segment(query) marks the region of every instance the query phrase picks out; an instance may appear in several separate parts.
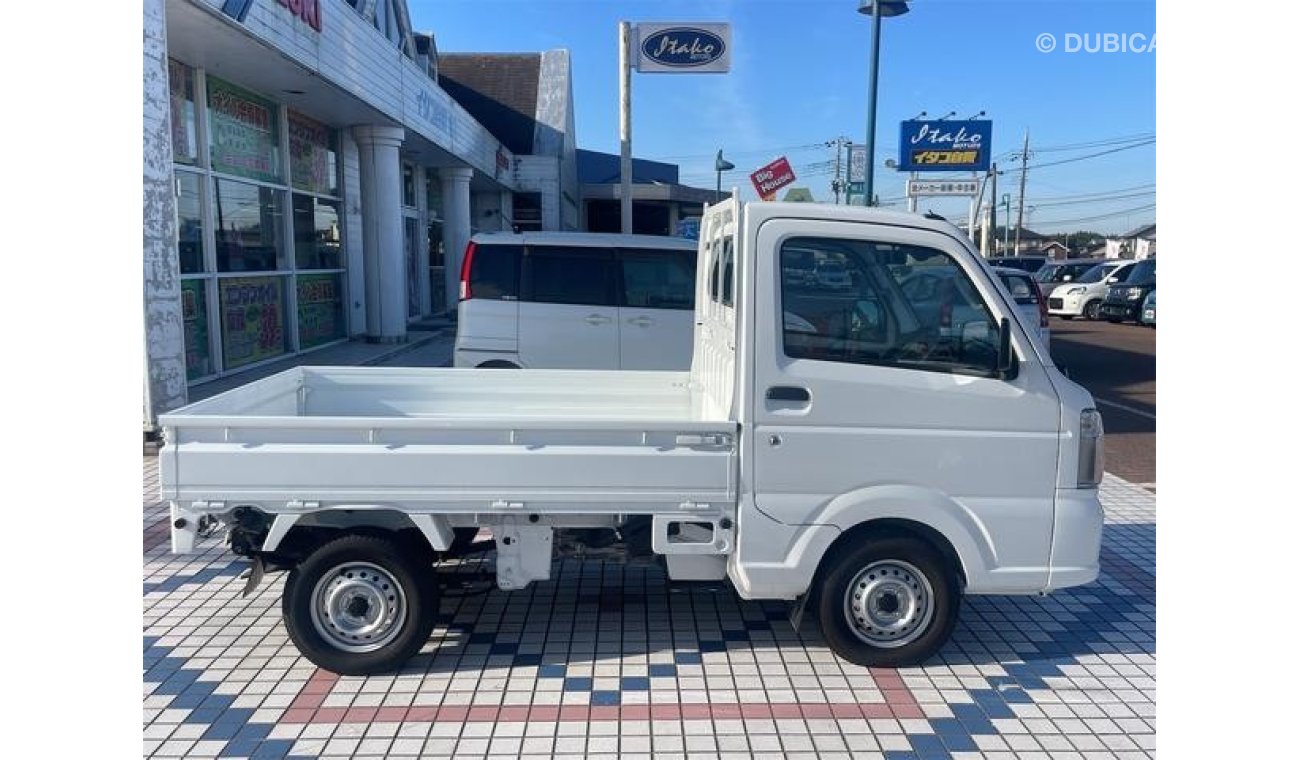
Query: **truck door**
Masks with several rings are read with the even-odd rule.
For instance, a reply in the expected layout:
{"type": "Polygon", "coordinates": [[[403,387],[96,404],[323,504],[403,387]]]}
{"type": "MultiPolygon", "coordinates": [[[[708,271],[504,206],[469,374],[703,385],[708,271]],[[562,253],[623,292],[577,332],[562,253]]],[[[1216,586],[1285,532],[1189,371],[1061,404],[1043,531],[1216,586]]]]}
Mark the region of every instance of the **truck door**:
{"type": "Polygon", "coordinates": [[[530,245],[526,250],[523,269],[523,293],[519,314],[519,355],[526,367],[541,368],[617,369],[619,360],[619,327],[614,288],[615,284],[614,254],[610,248],[548,245],[530,245]]]}
{"type": "Polygon", "coordinates": [[[954,238],[935,231],[851,222],[772,219],[762,225],[757,234],[753,415],[755,427],[753,481],[755,505],[771,518],[787,524],[822,524],[831,499],[868,501],[890,485],[890,492],[927,493],[970,514],[993,539],[996,566],[1014,572],[1019,582],[1046,581],[1055,489],[1059,411],[1056,394],[997,286],[954,238]],[[1015,379],[999,379],[995,374],[999,318],[1012,318],[1013,344],[1020,359],[1015,379]],[[847,270],[849,283],[802,276],[800,265],[810,254],[819,264],[847,270]],[[943,294],[936,302],[910,303],[908,294],[943,294]]]}

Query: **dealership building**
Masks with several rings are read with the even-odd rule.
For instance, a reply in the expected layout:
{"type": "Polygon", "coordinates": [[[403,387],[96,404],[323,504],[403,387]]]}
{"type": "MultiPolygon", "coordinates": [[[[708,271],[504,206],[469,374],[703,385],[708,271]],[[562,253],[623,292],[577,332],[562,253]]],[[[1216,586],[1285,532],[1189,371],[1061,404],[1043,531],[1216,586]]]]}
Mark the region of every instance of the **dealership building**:
{"type": "Polygon", "coordinates": [[[146,352],[145,425],[150,428],[156,415],[185,403],[190,386],[349,339],[402,343],[410,323],[455,307],[459,257],[476,231],[581,228],[569,54],[563,49],[516,57],[534,73],[532,139],[501,140],[455,98],[439,80],[439,56],[432,35],[413,32],[404,0],[144,0],[144,303],[146,352]]]}

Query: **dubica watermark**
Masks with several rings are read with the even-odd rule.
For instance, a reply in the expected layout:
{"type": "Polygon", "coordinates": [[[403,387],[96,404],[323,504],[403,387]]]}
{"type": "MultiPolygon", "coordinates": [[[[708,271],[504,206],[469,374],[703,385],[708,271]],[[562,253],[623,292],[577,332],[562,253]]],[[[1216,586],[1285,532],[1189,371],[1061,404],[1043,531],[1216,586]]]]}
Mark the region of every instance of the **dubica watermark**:
{"type": "Polygon", "coordinates": [[[1156,53],[1156,34],[1147,35],[1143,33],[1109,33],[1064,33],[1059,46],[1056,36],[1050,33],[1040,33],[1035,40],[1035,46],[1042,54],[1057,51],[1068,53],[1156,53]]]}

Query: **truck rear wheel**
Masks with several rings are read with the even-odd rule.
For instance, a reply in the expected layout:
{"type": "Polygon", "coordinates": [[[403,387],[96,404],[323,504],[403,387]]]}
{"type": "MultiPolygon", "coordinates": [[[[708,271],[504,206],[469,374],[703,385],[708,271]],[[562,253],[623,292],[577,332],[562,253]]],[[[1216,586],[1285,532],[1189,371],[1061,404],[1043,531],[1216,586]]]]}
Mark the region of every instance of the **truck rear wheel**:
{"type": "Polygon", "coordinates": [[[929,545],[917,539],[903,536],[873,539],[840,554],[830,566],[819,591],[817,611],[822,633],[832,650],[849,661],[862,666],[899,667],[917,665],[937,653],[952,634],[961,598],[954,569],[929,545]]]}
{"type": "Polygon", "coordinates": [[[420,650],[432,631],[437,608],[437,588],[430,569],[415,566],[396,542],[371,536],[348,535],[323,544],[289,573],[282,598],[282,614],[291,639],[303,655],[321,668],[343,675],[368,675],[395,670],[420,650]]]}

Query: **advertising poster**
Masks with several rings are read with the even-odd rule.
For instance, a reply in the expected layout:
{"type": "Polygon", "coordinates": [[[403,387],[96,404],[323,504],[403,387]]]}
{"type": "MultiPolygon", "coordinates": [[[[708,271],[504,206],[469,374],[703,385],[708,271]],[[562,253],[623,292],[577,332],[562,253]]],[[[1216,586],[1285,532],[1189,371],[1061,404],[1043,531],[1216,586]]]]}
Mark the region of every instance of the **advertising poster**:
{"type": "Polygon", "coordinates": [[[276,169],[276,152],[278,145],[276,125],[276,110],[274,104],[240,88],[212,77],[208,79],[209,101],[208,113],[211,132],[211,160],[215,170],[266,181],[273,181],[279,178],[276,169]]]}
{"type": "Polygon", "coordinates": [[[187,379],[193,379],[212,374],[207,315],[204,280],[182,280],[183,331],[186,361],[187,379]]]}
{"type": "Polygon", "coordinates": [[[292,183],[295,188],[323,194],[332,194],[336,193],[335,182],[331,175],[333,167],[331,160],[331,132],[328,127],[290,110],[288,117],[290,168],[292,183]]]}
{"type": "Polygon", "coordinates": [[[284,317],[282,283],[279,278],[266,277],[262,278],[232,278],[219,280],[223,347],[226,368],[232,368],[284,354],[284,317]]]}
{"type": "Polygon", "coordinates": [[[776,191],[794,182],[796,177],[786,157],[782,156],[750,175],[751,180],[758,195],[765,200],[772,200],[775,195],[776,191]]]}
{"type": "Polygon", "coordinates": [[[341,276],[336,274],[299,275],[297,284],[299,340],[301,350],[346,337],[342,304],[341,276]]]}

